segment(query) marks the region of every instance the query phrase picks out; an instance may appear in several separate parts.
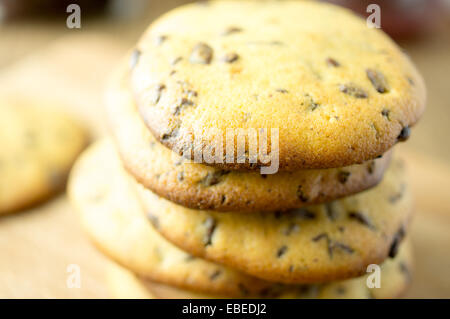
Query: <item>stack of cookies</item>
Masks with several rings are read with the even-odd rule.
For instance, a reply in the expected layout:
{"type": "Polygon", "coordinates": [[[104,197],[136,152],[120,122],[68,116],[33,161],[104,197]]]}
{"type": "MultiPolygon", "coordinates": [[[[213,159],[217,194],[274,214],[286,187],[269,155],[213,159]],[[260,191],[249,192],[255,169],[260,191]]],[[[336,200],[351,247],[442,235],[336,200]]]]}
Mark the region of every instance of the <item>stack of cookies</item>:
{"type": "Polygon", "coordinates": [[[391,149],[397,142],[406,140],[425,107],[425,88],[422,78],[405,54],[383,33],[346,10],[327,4],[306,1],[260,2],[227,1],[187,5],[172,11],[153,23],[114,75],[107,91],[107,108],[112,138],[97,143],[82,156],[72,173],[70,195],[81,216],[87,232],[100,249],[118,264],[109,274],[112,293],[118,297],[177,297],[378,298],[398,297],[410,281],[411,254],[408,242],[404,241],[412,213],[411,200],[401,163],[392,158],[391,149]]]}

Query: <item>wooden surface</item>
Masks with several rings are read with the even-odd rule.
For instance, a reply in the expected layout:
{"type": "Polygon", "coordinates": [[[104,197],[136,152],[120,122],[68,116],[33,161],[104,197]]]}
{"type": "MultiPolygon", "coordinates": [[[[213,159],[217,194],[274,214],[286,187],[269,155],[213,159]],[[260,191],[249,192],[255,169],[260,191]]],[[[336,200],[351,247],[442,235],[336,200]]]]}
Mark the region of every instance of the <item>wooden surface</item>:
{"type": "MultiPolygon", "coordinates": [[[[53,298],[108,298],[104,278],[104,272],[107,259],[93,248],[83,234],[76,215],[63,194],[53,201],[29,211],[0,218],[0,298],[36,297],[53,298]],[[81,274],[81,288],[68,288],[66,282],[68,278],[67,267],[72,264],[80,265],[81,274]]],[[[0,74],[0,89],[40,97],[49,97],[62,101],[61,105],[84,121],[95,138],[107,133],[101,104],[104,79],[127,49],[127,45],[99,34],[80,34],[65,38],[19,62],[4,68],[0,74]]],[[[447,161],[437,159],[420,150],[413,141],[410,148],[407,143],[398,147],[400,156],[406,160],[416,201],[417,213],[411,230],[416,253],[416,263],[413,284],[406,297],[423,298],[450,298],[450,196],[450,167],[447,161]]]]}

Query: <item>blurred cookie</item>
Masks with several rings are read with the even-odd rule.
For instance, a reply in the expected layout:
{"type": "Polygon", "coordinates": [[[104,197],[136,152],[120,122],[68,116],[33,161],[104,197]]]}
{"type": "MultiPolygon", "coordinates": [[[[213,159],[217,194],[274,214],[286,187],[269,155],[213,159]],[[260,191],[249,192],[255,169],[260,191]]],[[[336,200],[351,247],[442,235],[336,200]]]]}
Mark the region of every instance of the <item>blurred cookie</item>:
{"type": "Polygon", "coordinates": [[[67,175],[74,161],[87,143],[87,136],[85,130],[74,120],[67,115],[59,111],[57,107],[48,107],[48,102],[8,96],[0,96],[0,215],[20,210],[42,201],[64,188],[67,175]]]}
{"type": "MultiPolygon", "coordinates": [[[[368,288],[367,282],[374,283],[368,278],[372,273],[361,277],[338,282],[310,285],[303,285],[293,289],[288,293],[280,295],[278,298],[292,298],[303,299],[307,298],[330,299],[364,299],[373,298],[377,299],[394,298],[400,297],[409,284],[411,279],[412,257],[410,243],[407,240],[402,246],[397,257],[393,259],[388,260],[381,265],[380,280],[380,288],[368,288]]],[[[224,298],[224,296],[196,293],[191,291],[179,289],[167,285],[159,284],[140,278],[128,270],[115,264],[111,264],[107,270],[107,285],[113,298],[126,299],[130,298],[149,299],[157,298],[166,299],[195,299],[224,298]]]]}
{"type": "Polygon", "coordinates": [[[109,118],[116,144],[125,166],[141,183],[157,194],[183,206],[199,209],[208,209],[220,211],[270,211],[291,209],[324,202],[363,191],[377,184],[381,179],[390,161],[390,152],[380,158],[358,165],[335,169],[322,169],[300,170],[293,172],[281,172],[269,175],[262,175],[258,172],[224,170],[190,161],[180,156],[158,143],[146,127],[139,115],[127,83],[128,71],[120,70],[114,76],[107,94],[107,106],[109,118]]]}
{"type": "MultiPolygon", "coordinates": [[[[295,170],[303,168],[335,168],[361,163],[383,154],[396,143],[409,137],[411,128],[424,112],[426,91],[422,78],[410,60],[392,40],[378,29],[367,27],[366,21],[347,10],[333,5],[311,1],[212,1],[206,7],[195,4],[183,6],[164,15],[151,25],[140,40],[130,58],[131,87],[143,119],[158,140],[178,153],[191,156],[193,149],[207,151],[216,147],[216,137],[221,138],[224,145],[227,129],[278,129],[279,139],[272,143],[272,134],[268,139],[269,150],[276,150],[279,143],[279,166],[281,170],[295,170]],[[201,140],[193,145],[194,138],[201,140]]],[[[263,160],[251,164],[249,156],[244,163],[215,162],[209,164],[229,169],[255,169],[264,165],[263,160]]],[[[247,144],[247,156],[250,150],[247,144]]]]}
{"type": "Polygon", "coordinates": [[[266,280],[294,284],[331,281],[345,279],[358,276],[364,273],[368,264],[383,262],[389,256],[394,256],[405,233],[412,211],[410,194],[406,186],[403,170],[400,162],[393,162],[387,171],[382,182],[371,190],[328,203],[279,213],[258,213],[248,214],[195,210],[179,206],[156,195],[135,182],[139,196],[150,219],[161,234],[182,249],[194,255],[225,265],[266,280]]]}
{"type": "Polygon", "coordinates": [[[80,215],[84,229],[99,249],[118,263],[153,281],[197,291],[241,297],[251,295],[272,295],[277,293],[280,285],[275,284],[255,278],[221,265],[216,264],[191,256],[170,243],[155,231],[151,224],[146,218],[144,211],[137,198],[128,176],[122,166],[112,144],[108,139],[97,143],[86,151],[80,158],[72,172],[68,190],[71,201],[76,208],[80,215]]]}

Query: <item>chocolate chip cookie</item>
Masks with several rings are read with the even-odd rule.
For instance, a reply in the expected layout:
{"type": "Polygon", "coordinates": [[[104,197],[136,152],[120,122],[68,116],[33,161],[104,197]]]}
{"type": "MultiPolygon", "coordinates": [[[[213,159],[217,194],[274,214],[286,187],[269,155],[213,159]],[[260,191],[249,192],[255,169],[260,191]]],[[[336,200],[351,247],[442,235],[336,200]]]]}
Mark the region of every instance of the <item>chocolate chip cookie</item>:
{"type": "Polygon", "coordinates": [[[74,119],[60,111],[53,101],[38,101],[28,98],[9,95],[0,95],[0,102],[0,215],[21,210],[43,201],[64,188],[67,175],[74,161],[87,143],[87,135],[85,129],[74,119]]]}
{"type": "Polygon", "coordinates": [[[231,212],[224,213],[189,209],[175,204],[159,197],[139,184],[135,183],[141,200],[150,219],[161,234],[176,245],[196,256],[235,268],[249,274],[266,280],[291,284],[310,283],[340,280],[358,276],[365,272],[368,264],[383,262],[386,258],[395,256],[400,243],[404,236],[412,211],[410,194],[406,185],[401,162],[393,162],[379,185],[367,191],[327,203],[283,212],[243,214],[231,212]]]}
{"type": "MultiPolygon", "coordinates": [[[[396,258],[388,260],[381,265],[380,282],[380,288],[368,288],[367,284],[370,274],[357,278],[336,282],[311,285],[303,285],[298,287],[278,296],[278,298],[284,298],[305,299],[309,298],[328,299],[374,299],[396,298],[400,297],[410,283],[411,279],[412,257],[410,244],[407,240],[402,246],[401,250],[396,258]]],[[[138,298],[147,299],[151,298],[174,299],[194,299],[223,298],[227,297],[217,295],[194,292],[156,283],[140,278],[128,270],[113,263],[107,270],[107,283],[112,297],[125,299],[130,298],[138,298]]]]}
{"type": "Polygon", "coordinates": [[[224,159],[227,130],[246,129],[267,130],[267,145],[260,143],[256,145],[259,152],[278,153],[280,170],[342,167],[365,162],[383,154],[395,144],[408,138],[412,127],[424,112],[426,92],[422,78],[410,60],[394,42],[380,30],[367,27],[366,21],[347,10],[333,5],[311,1],[212,1],[206,6],[191,4],[176,9],[164,15],[151,25],[137,44],[131,58],[131,89],[143,119],[158,141],[190,159],[194,151],[207,152],[214,150],[217,159],[207,164],[227,169],[257,169],[266,165],[265,159],[260,156],[254,160],[249,146],[245,144],[245,152],[238,157],[237,142],[225,153],[233,159],[230,163],[224,159]]]}
{"type": "Polygon", "coordinates": [[[381,179],[390,161],[390,152],[380,158],[361,164],[335,169],[320,169],[300,170],[293,172],[279,172],[275,174],[263,175],[258,172],[224,170],[187,160],[161,145],[148,130],[140,117],[127,82],[129,71],[122,66],[111,81],[107,96],[107,110],[113,136],[125,166],[132,175],[148,188],[157,194],[183,206],[198,209],[208,209],[220,211],[267,211],[291,209],[329,201],[365,190],[376,185],[381,179]]]}
{"type": "Polygon", "coordinates": [[[261,280],[225,266],[215,264],[193,256],[181,250],[166,240],[154,230],[135,194],[134,189],[130,184],[130,178],[122,167],[111,141],[107,140],[97,143],[86,151],[80,158],[73,170],[69,184],[69,196],[80,215],[84,229],[99,249],[118,263],[130,269],[145,278],[157,282],[187,289],[192,291],[213,293],[236,297],[257,296],[273,296],[280,293],[281,285],[261,280]]]}

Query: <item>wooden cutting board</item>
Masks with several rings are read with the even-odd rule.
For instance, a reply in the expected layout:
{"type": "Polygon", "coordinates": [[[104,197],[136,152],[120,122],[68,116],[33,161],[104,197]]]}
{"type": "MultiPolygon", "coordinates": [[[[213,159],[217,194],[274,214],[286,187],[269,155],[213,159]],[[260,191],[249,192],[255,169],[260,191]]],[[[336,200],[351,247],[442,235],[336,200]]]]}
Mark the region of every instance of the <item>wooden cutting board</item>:
{"type": "MultiPolygon", "coordinates": [[[[0,298],[108,298],[105,282],[104,273],[108,260],[94,249],[83,234],[76,214],[63,194],[49,202],[32,210],[13,215],[0,217],[0,298]],[[74,264],[79,266],[81,277],[81,288],[67,288],[69,276],[68,267],[74,264]]],[[[104,82],[113,67],[125,53],[127,48],[102,34],[83,34],[61,39],[49,47],[4,70],[0,75],[0,90],[32,95],[36,98],[56,99],[65,108],[84,121],[95,139],[107,133],[102,106],[102,95],[104,82]]],[[[411,231],[415,249],[416,263],[412,287],[406,296],[416,298],[450,298],[450,199],[448,195],[450,187],[450,165],[411,150],[407,144],[398,147],[398,153],[407,163],[411,184],[416,200],[416,217],[411,231]]]]}

